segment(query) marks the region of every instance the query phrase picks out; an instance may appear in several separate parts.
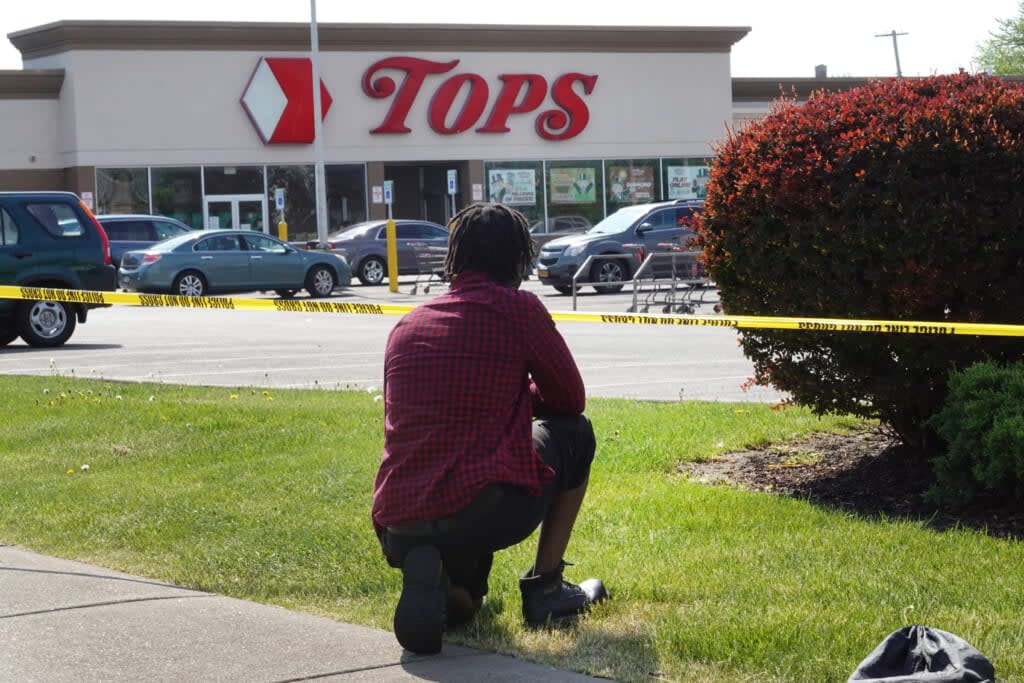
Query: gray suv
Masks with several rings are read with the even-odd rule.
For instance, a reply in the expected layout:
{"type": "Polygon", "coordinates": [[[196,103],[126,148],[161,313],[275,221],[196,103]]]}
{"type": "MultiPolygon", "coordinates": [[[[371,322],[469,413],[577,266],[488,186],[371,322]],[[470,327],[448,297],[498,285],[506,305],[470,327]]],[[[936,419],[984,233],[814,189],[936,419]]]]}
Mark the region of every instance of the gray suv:
{"type": "Polygon", "coordinates": [[[621,256],[621,258],[605,258],[594,260],[588,272],[582,274],[577,282],[592,283],[598,293],[613,293],[619,291],[641,264],[638,254],[641,246],[646,253],[665,250],[665,244],[685,242],[692,234],[690,220],[703,206],[703,200],[677,200],[624,207],[610,215],[586,232],[557,239],[543,245],[538,258],[537,275],[541,283],[552,286],[562,294],[572,294],[572,278],[589,256],[621,256]]]}
{"type": "Polygon", "coordinates": [[[120,265],[123,254],[128,251],[143,249],[165,239],[190,232],[191,227],[175,219],[162,216],[137,214],[112,214],[96,216],[109,237],[112,263],[116,266],[120,265]]]}

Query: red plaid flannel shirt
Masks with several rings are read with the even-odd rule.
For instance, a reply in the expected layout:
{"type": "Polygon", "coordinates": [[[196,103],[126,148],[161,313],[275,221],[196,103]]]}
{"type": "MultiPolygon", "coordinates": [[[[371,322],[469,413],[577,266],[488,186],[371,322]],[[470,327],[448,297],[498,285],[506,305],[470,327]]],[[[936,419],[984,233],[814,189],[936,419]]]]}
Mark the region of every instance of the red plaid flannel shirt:
{"type": "Polygon", "coordinates": [[[372,517],[376,528],[445,517],[465,507],[486,484],[504,483],[522,486],[538,495],[554,474],[532,448],[532,417],[584,412],[585,392],[579,370],[545,306],[533,293],[504,287],[480,273],[464,272],[457,277],[449,291],[419,306],[402,318],[391,332],[386,348],[384,378],[385,422],[384,449],[375,484],[372,517]]]}

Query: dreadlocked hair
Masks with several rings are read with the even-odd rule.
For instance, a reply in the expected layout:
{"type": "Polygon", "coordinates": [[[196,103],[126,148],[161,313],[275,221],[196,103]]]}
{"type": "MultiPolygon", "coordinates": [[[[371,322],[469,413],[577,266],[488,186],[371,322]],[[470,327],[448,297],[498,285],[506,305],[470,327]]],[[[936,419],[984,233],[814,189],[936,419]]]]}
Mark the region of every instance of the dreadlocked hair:
{"type": "Polygon", "coordinates": [[[501,284],[518,283],[536,258],[536,247],[531,237],[527,220],[523,214],[502,204],[492,203],[477,203],[462,209],[449,222],[449,244],[444,266],[444,278],[450,281],[466,269],[488,274],[501,284]]]}

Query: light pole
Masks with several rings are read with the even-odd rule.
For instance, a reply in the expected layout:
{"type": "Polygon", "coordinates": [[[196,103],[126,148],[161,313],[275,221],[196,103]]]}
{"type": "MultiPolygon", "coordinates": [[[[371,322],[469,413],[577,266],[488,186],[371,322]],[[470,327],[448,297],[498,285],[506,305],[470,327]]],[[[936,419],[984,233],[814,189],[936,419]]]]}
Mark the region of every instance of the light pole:
{"type": "Polygon", "coordinates": [[[324,161],[324,146],[322,132],[322,107],[321,96],[318,31],[316,15],[316,0],[311,0],[311,51],[314,129],[314,164],[315,188],[318,244],[323,248],[327,245],[328,223],[326,193],[326,183],[324,161]]]}

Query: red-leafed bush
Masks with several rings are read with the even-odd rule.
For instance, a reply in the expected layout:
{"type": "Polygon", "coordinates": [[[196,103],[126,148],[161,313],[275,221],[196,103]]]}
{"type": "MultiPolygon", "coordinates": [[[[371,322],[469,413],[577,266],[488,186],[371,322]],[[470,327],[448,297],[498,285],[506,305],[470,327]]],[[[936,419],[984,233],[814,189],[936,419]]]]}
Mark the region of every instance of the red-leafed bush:
{"type": "MultiPolygon", "coordinates": [[[[817,93],[803,104],[781,99],[766,118],[730,135],[718,148],[698,229],[710,274],[720,288],[724,311],[731,314],[940,321],[1024,323],[1024,87],[991,76],[957,75],[878,81],[843,93],[817,93]]],[[[742,332],[743,349],[755,366],[755,382],[790,392],[795,401],[821,412],[848,412],[881,419],[912,446],[928,446],[927,419],[940,409],[947,393],[947,375],[980,360],[1012,361],[1024,357],[1021,338],[901,335],[755,330],[742,332]]]]}

